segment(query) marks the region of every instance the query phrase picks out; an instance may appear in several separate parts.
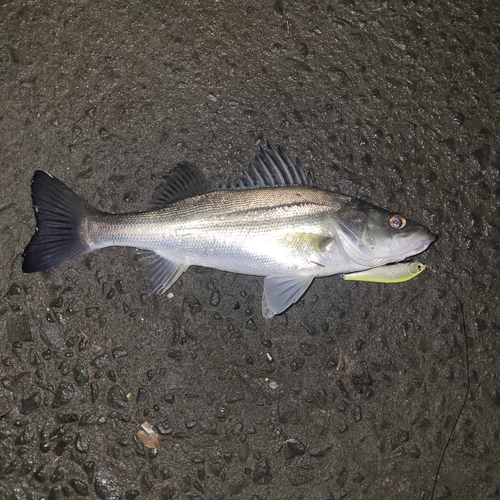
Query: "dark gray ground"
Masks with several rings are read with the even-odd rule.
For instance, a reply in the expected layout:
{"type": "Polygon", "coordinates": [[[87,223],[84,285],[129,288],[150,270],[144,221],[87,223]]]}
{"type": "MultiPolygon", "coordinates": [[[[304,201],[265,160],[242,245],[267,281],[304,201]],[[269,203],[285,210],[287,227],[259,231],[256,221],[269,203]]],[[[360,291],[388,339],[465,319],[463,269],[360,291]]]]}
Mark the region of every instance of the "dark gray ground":
{"type": "Polygon", "coordinates": [[[80,495],[106,499],[429,499],[440,459],[467,392],[467,353],[470,364],[470,393],[445,455],[433,498],[480,499],[500,497],[500,303],[499,299],[500,95],[499,2],[329,2],[168,2],[2,1],[0,5],[0,294],[0,498],[55,499],[80,495]],[[404,285],[350,284],[337,277],[316,280],[304,299],[284,316],[269,322],[261,318],[262,279],[201,269],[190,269],[172,289],[174,298],[149,299],[145,277],[132,249],[107,249],[44,274],[22,275],[21,254],[34,229],[29,183],[35,168],[52,172],[100,209],[121,212],[143,209],[162,175],[179,161],[190,160],[218,181],[229,181],[246,166],[265,139],[281,145],[315,172],[320,184],[403,213],[441,235],[422,260],[435,269],[404,285]],[[161,448],[155,456],[134,437],[145,420],[161,433],[161,448]],[[459,304],[463,304],[468,345],[467,352],[459,304]]]}

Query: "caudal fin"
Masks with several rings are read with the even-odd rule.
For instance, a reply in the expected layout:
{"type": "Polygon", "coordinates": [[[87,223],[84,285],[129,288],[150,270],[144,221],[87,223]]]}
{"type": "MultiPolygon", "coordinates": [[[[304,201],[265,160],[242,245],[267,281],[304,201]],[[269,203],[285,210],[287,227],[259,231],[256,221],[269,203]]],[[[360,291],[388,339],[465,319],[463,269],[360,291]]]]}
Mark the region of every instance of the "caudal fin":
{"type": "Polygon", "coordinates": [[[62,182],[43,171],[36,170],[32,180],[32,196],[37,226],[34,234],[30,242],[25,249],[22,258],[22,268],[24,273],[31,273],[45,270],[88,253],[91,249],[82,229],[82,225],[88,215],[98,212],[85,202],[62,182]]]}

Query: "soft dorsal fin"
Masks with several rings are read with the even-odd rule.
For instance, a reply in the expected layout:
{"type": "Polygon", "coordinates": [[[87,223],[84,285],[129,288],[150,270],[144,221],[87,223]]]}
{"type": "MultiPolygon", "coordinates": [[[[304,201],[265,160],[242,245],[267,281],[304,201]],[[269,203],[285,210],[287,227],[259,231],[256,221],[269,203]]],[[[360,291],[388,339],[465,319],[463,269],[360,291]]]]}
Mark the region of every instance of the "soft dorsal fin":
{"type": "Polygon", "coordinates": [[[187,163],[182,163],[165,175],[162,181],[156,189],[149,207],[152,210],[164,208],[167,205],[185,198],[217,190],[219,188],[210,180],[196,167],[187,163]]]}
{"type": "Polygon", "coordinates": [[[316,183],[311,172],[304,170],[298,158],[295,165],[290,161],[281,147],[275,148],[268,143],[265,149],[261,147],[259,152],[251,163],[247,171],[234,181],[220,187],[227,189],[250,189],[266,187],[295,186],[316,186],[316,183]]]}

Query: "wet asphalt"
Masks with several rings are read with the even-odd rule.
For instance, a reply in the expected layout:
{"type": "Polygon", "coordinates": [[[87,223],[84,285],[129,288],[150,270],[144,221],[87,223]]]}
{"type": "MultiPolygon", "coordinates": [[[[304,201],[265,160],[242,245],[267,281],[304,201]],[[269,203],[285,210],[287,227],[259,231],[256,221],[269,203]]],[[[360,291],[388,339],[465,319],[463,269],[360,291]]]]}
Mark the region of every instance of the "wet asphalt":
{"type": "Polygon", "coordinates": [[[313,2],[254,1],[82,2],[3,2],[0,6],[0,447],[0,498],[5,499],[241,499],[250,500],[427,499],[483,499],[500,497],[500,300],[498,272],[500,264],[500,77],[499,3],[495,2],[313,2]],[[114,212],[143,210],[164,173],[183,160],[196,164],[219,183],[235,178],[267,139],[314,171],[320,186],[362,198],[423,223],[440,237],[421,259],[431,268],[409,283],[394,285],[344,282],[341,277],[317,279],[298,305],[271,321],[261,318],[262,279],[194,267],[165,296],[149,298],[145,276],[133,249],[106,249],[41,274],[22,275],[21,254],[35,227],[29,185],[34,169],[44,169],[64,181],[97,208],[114,212]],[[148,448],[136,435],[145,421],[158,433],[159,450],[148,448]]]}

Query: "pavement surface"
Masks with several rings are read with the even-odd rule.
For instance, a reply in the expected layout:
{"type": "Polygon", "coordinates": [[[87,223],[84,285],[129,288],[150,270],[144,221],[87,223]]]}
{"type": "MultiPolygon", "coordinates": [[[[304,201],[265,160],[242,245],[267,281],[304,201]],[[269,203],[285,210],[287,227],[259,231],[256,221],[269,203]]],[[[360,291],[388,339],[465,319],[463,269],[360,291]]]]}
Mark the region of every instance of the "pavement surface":
{"type": "Polygon", "coordinates": [[[492,1],[429,2],[277,1],[60,2],[26,0],[0,2],[0,24],[0,490],[1,499],[226,499],[483,499],[500,497],[500,227],[499,212],[500,190],[500,3],[492,1]],[[94,206],[116,213],[144,209],[163,174],[183,160],[196,164],[218,182],[233,180],[268,139],[314,170],[320,186],[352,195],[401,213],[431,228],[440,238],[422,258],[432,270],[403,285],[348,283],[337,277],[317,279],[299,304],[272,321],[261,318],[262,278],[191,268],[171,290],[173,296],[148,297],[146,278],[133,249],[105,249],[45,273],[22,275],[21,255],[35,228],[29,185],[35,169],[43,169],[60,178],[94,206]],[[159,436],[159,449],[148,448],[136,435],[146,421],[159,436]]]}

